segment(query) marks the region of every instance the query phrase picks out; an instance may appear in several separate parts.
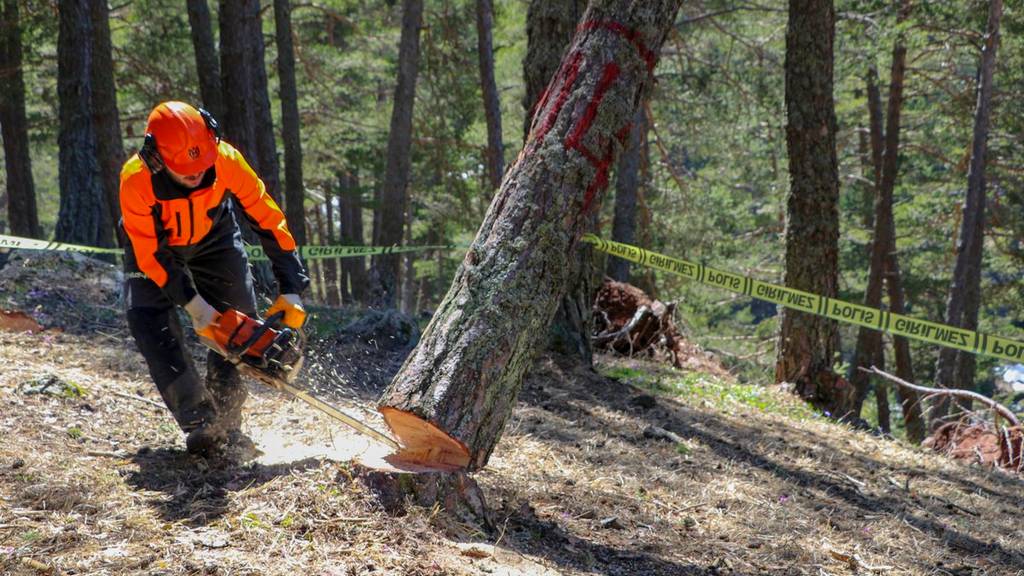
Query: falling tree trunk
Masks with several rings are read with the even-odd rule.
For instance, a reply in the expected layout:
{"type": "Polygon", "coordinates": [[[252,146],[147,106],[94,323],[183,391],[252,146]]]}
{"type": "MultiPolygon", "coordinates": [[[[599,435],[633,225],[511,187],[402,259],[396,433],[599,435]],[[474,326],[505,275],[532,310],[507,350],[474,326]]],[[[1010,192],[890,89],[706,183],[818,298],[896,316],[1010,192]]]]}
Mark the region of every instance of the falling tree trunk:
{"type": "MultiPolygon", "coordinates": [[[[636,221],[637,199],[641,182],[640,178],[641,172],[640,168],[643,143],[646,138],[647,127],[645,110],[641,106],[635,114],[627,146],[618,162],[612,233],[612,241],[634,245],[636,241],[636,221]]],[[[607,263],[607,275],[616,281],[628,283],[630,279],[630,261],[609,255],[607,263]]]]}
{"type": "Polygon", "coordinates": [[[497,189],[500,185],[503,172],[503,148],[500,103],[494,72],[494,57],[492,45],[493,9],[491,0],[477,0],[476,13],[478,48],[478,56],[481,84],[488,138],[487,155],[487,166],[489,181],[492,189],[497,189]]]}
{"type": "MultiPolygon", "coordinates": [[[[387,151],[385,172],[380,201],[376,209],[379,215],[379,226],[375,226],[374,245],[398,245],[402,239],[407,203],[407,188],[409,180],[413,109],[419,62],[419,39],[423,8],[423,0],[404,0],[398,65],[399,69],[393,105],[387,151]]],[[[370,296],[372,305],[384,307],[395,307],[397,297],[400,260],[398,255],[373,256],[370,274],[370,296]]]]}
{"type": "MultiPolygon", "coordinates": [[[[973,329],[977,326],[978,303],[980,296],[980,273],[984,225],[984,210],[986,189],[985,168],[996,52],[998,46],[1000,22],[1002,13],[1002,0],[990,0],[985,40],[980,65],[967,191],[957,246],[957,256],[953,279],[949,289],[946,312],[946,324],[973,329]]],[[[936,387],[955,387],[959,385],[973,388],[973,358],[961,361],[957,349],[941,348],[936,368],[936,387]],[[957,376],[969,381],[957,381],[957,376]]],[[[941,420],[948,412],[948,399],[944,398],[934,404],[929,414],[932,430],[941,424],[941,420]]]]}
{"type": "Polygon", "coordinates": [[[93,28],[93,41],[91,67],[93,123],[96,131],[97,157],[100,167],[104,194],[106,199],[104,216],[106,225],[111,228],[111,236],[117,239],[116,228],[120,219],[119,187],[120,183],[120,171],[125,158],[119,120],[109,20],[109,9],[106,1],[94,1],[89,3],[93,28]]]}
{"type": "Polygon", "coordinates": [[[59,129],[59,171],[60,205],[55,237],[57,241],[105,247],[113,246],[112,229],[104,219],[104,208],[106,204],[100,167],[97,158],[96,134],[92,118],[92,87],[91,83],[92,33],[89,4],[88,0],[60,0],[59,5],[58,65],[59,129]]]}
{"type": "Polygon", "coordinates": [[[599,208],[610,166],[620,152],[638,103],[650,81],[658,53],[681,1],[596,0],[591,3],[570,50],[538,108],[530,137],[492,202],[477,235],[440,306],[412,353],[379,402],[388,425],[405,446],[400,457],[425,464],[480,469],[486,464],[515,403],[525,372],[538,349],[536,337],[552,319],[569,279],[569,265],[590,215],[599,208]]]}
{"type": "Polygon", "coordinates": [[[217,57],[217,53],[213,37],[210,12],[207,0],[187,0],[187,9],[190,25],[191,36],[194,50],[201,98],[203,103],[203,107],[219,120],[223,118],[225,110],[220,75],[220,67],[217,57]]]}
{"type": "MultiPolygon", "coordinates": [[[[339,209],[342,218],[341,243],[345,245],[362,246],[364,242],[362,201],[358,175],[354,173],[342,173],[339,177],[339,209]]],[[[344,274],[350,283],[351,297],[355,302],[366,303],[366,273],[364,257],[343,258],[342,263],[344,274]]]]}
{"type": "Polygon", "coordinates": [[[265,61],[265,45],[263,36],[261,10],[259,0],[246,0],[246,42],[248,47],[246,52],[247,64],[250,68],[253,85],[253,98],[256,145],[258,160],[258,170],[268,193],[281,205],[280,177],[265,61]]]}
{"type": "Polygon", "coordinates": [[[303,215],[304,190],[303,186],[302,153],[300,134],[300,121],[295,73],[295,60],[292,39],[291,14],[291,5],[289,0],[274,0],[278,70],[279,75],[282,125],[282,138],[284,145],[285,177],[285,198],[286,218],[289,229],[299,245],[307,244],[303,215]]]}
{"type": "MultiPolygon", "coordinates": [[[[578,22],[586,6],[585,2],[577,0],[532,0],[529,6],[527,20],[528,48],[524,63],[524,79],[526,83],[526,92],[523,104],[527,113],[525,137],[529,135],[529,127],[534,120],[537,104],[552,80],[572,39],[578,22]]],[[[592,280],[594,269],[592,247],[587,243],[578,247],[574,258],[569,261],[570,271],[568,284],[551,325],[548,347],[560,353],[570,355],[589,365],[592,361],[593,351],[590,338],[592,330],[591,309],[597,286],[592,280]]],[[[585,232],[595,231],[596,215],[590,215],[585,232]]]]}
{"type": "Polygon", "coordinates": [[[25,104],[25,89],[22,64],[22,29],[19,12],[19,0],[3,0],[0,36],[0,129],[2,133],[6,175],[6,189],[8,200],[7,212],[12,234],[24,237],[41,238],[43,234],[39,224],[30,154],[25,104]]]}
{"type": "MultiPolygon", "coordinates": [[[[787,205],[785,286],[833,298],[837,291],[838,270],[838,174],[836,150],[836,123],[833,95],[833,61],[834,15],[832,0],[790,0],[786,40],[785,89],[787,113],[787,147],[789,156],[790,188],[787,205]]],[[[784,308],[779,342],[776,381],[794,383],[797,394],[837,418],[847,416],[852,398],[850,387],[831,370],[838,345],[838,333],[835,321],[804,312],[784,308]]]]}

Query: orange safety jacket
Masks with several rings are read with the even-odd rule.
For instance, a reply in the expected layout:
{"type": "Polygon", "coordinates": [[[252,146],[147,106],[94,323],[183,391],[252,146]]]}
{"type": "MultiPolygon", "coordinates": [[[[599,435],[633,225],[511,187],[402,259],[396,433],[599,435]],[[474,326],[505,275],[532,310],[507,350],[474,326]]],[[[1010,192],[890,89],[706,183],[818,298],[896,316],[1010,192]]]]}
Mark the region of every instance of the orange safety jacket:
{"type": "Polygon", "coordinates": [[[174,182],[166,172],[152,174],[137,153],[124,164],[120,177],[120,201],[123,228],[131,244],[139,270],[160,287],[175,304],[184,305],[196,294],[194,284],[175,253],[187,253],[189,248],[201,244],[208,233],[227,218],[232,218],[230,197],[235,198],[259,236],[265,253],[270,258],[281,293],[300,293],[308,286],[309,280],[297,255],[295,242],[287,227],[284,215],[259,178],[239,151],[222,140],[218,145],[218,156],[198,187],[189,189],[174,182]]]}

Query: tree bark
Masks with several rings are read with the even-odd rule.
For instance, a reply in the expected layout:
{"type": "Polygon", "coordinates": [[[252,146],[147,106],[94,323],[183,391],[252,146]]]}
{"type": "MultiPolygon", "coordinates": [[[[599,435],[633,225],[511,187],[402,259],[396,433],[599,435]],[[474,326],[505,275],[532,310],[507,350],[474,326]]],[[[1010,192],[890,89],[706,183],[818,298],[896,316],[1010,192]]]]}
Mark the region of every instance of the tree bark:
{"type": "MultiPolygon", "coordinates": [[[[946,324],[973,329],[977,326],[977,308],[980,297],[980,273],[984,227],[984,214],[986,189],[985,168],[996,53],[999,39],[999,30],[1003,5],[1002,0],[990,0],[985,40],[980,64],[967,190],[957,245],[957,257],[946,306],[946,324]]],[[[973,379],[973,359],[960,361],[957,349],[940,348],[935,377],[936,387],[945,388],[955,387],[959,363],[959,377],[973,379]]],[[[933,404],[929,413],[930,425],[933,430],[942,423],[942,418],[948,413],[949,401],[944,398],[933,404]]],[[[963,387],[972,389],[973,385],[963,387]]]]}
{"type": "MultiPolygon", "coordinates": [[[[363,246],[364,238],[361,196],[358,174],[346,172],[339,175],[339,208],[342,220],[340,236],[343,245],[363,246]]],[[[351,297],[355,302],[366,303],[366,273],[364,257],[342,258],[343,277],[350,283],[351,297]]]]}
{"type": "Polygon", "coordinates": [[[104,218],[113,238],[120,238],[116,231],[120,216],[119,188],[120,184],[120,171],[125,158],[119,120],[109,20],[109,9],[106,1],[94,1],[90,2],[90,16],[93,24],[91,73],[92,89],[92,116],[96,132],[97,156],[101,172],[103,189],[106,200],[104,218]]]}
{"type": "MultiPolygon", "coordinates": [[[[971,252],[967,258],[971,264],[967,269],[967,277],[964,296],[963,327],[972,330],[977,330],[981,295],[981,270],[984,246],[987,138],[989,129],[996,57],[999,41],[1002,10],[1002,0],[994,0],[990,3],[986,33],[986,39],[980,71],[981,81],[975,115],[974,135],[968,177],[968,186],[980,188],[981,210],[977,226],[972,232],[971,252]]],[[[953,384],[955,388],[975,390],[975,374],[976,356],[960,350],[957,355],[953,384]]]]}
{"type": "Polygon", "coordinates": [[[233,104],[224,108],[222,125],[224,138],[241,151],[255,168],[258,164],[255,130],[253,84],[249,62],[246,52],[246,28],[245,19],[251,16],[245,5],[256,0],[220,0],[219,19],[220,34],[221,80],[224,101],[233,104]]]}
{"type": "MultiPolygon", "coordinates": [[[[894,230],[892,206],[893,195],[898,168],[898,156],[900,121],[903,98],[906,52],[903,37],[898,37],[894,45],[891,69],[886,130],[881,132],[882,115],[876,68],[872,66],[868,69],[867,86],[869,116],[871,125],[872,159],[878,163],[874,165],[875,182],[874,227],[868,281],[863,305],[872,308],[881,308],[887,256],[894,230]],[[878,151],[874,143],[884,140],[884,150],[878,151]]],[[[854,364],[850,368],[849,380],[856,392],[851,416],[859,418],[870,383],[869,373],[858,368],[876,365],[884,358],[882,332],[862,326],[858,331],[854,364]]],[[[897,21],[898,25],[903,23],[907,16],[908,6],[905,2],[897,21]]],[[[884,383],[876,380],[876,386],[885,387],[884,383]]],[[[889,408],[886,404],[886,418],[889,408]]]]}
{"type": "Polygon", "coordinates": [[[291,10],[290,0],[274,0],[278,68],[282,121],[282,136],[284,147],[285,175],[285,200],[286,218],[289,229],[299,245],[307,244],[303,215],[304,192],[301,143],[300,134],[300,121],[295,73],[295,59],[292,39],[291,10]]]}
{"type": "Polygon", "coordinates": [[[258,172],[265,184],[267,192],[273,197],[278,204],[282,204],[279,167],[269,93],[265,59],[265,45],[263,35],[261,9],[259,0],[247,0],[245,4],[246,11],[247,63],[251,71],[256,143],[256,155],[258,159],[258,172]]]}
{"type": "Polygon", "coordinates": [[[524,374],[538,349],[537,339],[551,319],[569,279],[569,264],[591,214],[599,209],[610,166],[623,147],[633,115],[649,83],[657,55],[679,7],[680,0],[596,0],[591,3],[570,50],[538,109],[529,139],[492,202],[475,239],[442,302],[413,352],[380,400],[380,408],[389,426],[405,446],[400,458],[429,465],[476,469],[485,466],[516,400],[524,374]]]}
{"type": "Polygon", "coordinates": [[[217,52],[213,37],[210,12],[207,0],[187,0],[187,9],[190,25],[191,36],[194,50],[200,91],[203,107],[219,120],[224,118],[225,111],[217,52]]]}
{"type": "MultiPolygon", "coordinates": [[[[893,199],[898,171],[899,151],[903,89],[906,65],[906,47],[904,37],[900,36],[894,46],[885,134],[879,186],[884,214],[882,218],[885,246],[883,251],[885,280],[891,312],[905,314],[904,293],[896,249],[893,199]]],[[[915,444],[924,440],[925,430],[920,397],[917,392],[905,387],[897,387],[896,392],[901,405],[907,439],[915,444]]],[[[909,343],[906,337],[894,336],[893,341],[898,376],[909,381],[914,381],[914,375],[909,343]]],[[[899,11],[899,22],[903,24],[909,16],[912,4],[907,0],[901,0],[899,11]]]]}
{"type": "MultiPolygon", "coordinates": [[[[888,247],[885,231],[884,213],[891,214],[891,205],[886,209],[881,188],[880,176],[882,172],[881,154],[874,154],[876,147],[872,146],[872,162],[879,162],[873,165],[874,213],[873,217],[874,231],[870,252],[868,280],[863,305],[873,308],[881,307],[882,300],[885,259],[885,251],[888,247]]],[[[848,374],[849,381],[853,387],[855,395],[850,416],[854,419],[860,418],[864,401],[867,396],[871,384],[869,374],[858,367],[880,366],[884,357],[882,333],[865,327],[860,327],[858,331],[853,363],[848,374]]],[[[870,141],[873,143],[882,139],[880,132],[876,134],[875,130],[881,130],[881,104],[877,81],[877,71],[873,66],[869,66],[867,78],[867,89],[870,130],[870,141]]],[[[893,69],[894,74],[897,68],[895,59],[893,69]]],[[[876,381],[876,385],[885,386],[880,382],[876,381]]],[[[890,100],[894,96],[890,90],[890,100]]]]}
{"type": "MultiPolygon", "coordinates": [[[[643,146],[647,136],[646,112],[641,106],[635,115],[628,142],[618,163],[612,233],[612,241],[633,245],[636,241],[637,211],[637,199],[641,185],[641,160],[643,146]]],[[[630,283],[630,261],[620,258],[608,256],[606,274],[616,281],[630,283]]]]}
{"type": "MultiPolygon", "coordinates": [[[[527,113],[525,139],[528,135],[538,101],[548,87],[574,35],[576,26],[587,4],[579,0],[533,0],[528,10],[527,23],[528,45],[524,65],[524,78],[526,85],[524,107],[527,113]]],[[[591,340],[591,309],[597,286],[591,279],[594,270],[592,246],[588,244],[578,246],[576,256],[569,261],[570,278],[550,328],[548,347],[560,353],[573,356],[588,365],[592,362],[593,352],[591,340]]],[[[596,215],[590,215],[585,232],[592,232],[596,223],[596,215]]]]}
{"type": "MultiPolygon", "coordinates": [[[[404,267],[401,280],[401,304],[400,308],[403,313],[410,315],[415,314],[416,300],[416,292],[417,284],[415,276],[415,261],[418,255],[415,253],[407,253],[403,255],[404,267]]],[[[412,227],[413,223],[415,210],[412,202],[409,203],[406,213],[404,244],[411,245],[413,241],[412,227]]]]}
{"type": "MultiPolygon", "coordinates": [[[[327,292],[329,283],[325,269],[325,260],[321,259],[309,260],[310,267],[314,270],[314,291],[320,303],[326,303],[329,297],[327,292]]],[[[322,244],[325,236],[325,231],[322,213],[322,208],[319,204],[311,208],[314,219],[314,229],[312,231],[315,241],[322,244]]]]}
{"type": "Polygon", "coordinates": [[[476,11],[479,68],[481,81],[481,87],[488,135],[487,160],[488,177],[492,189],[496,190],[500,185],[504,170],[504,165],[500,102],[494,71],[494,57],[492,43],[493,15],[493,6],[491,0],[477,0],[476,11]]]}
{"type": "Polygon", "coordinates": [[[97,158],[96,133],[92,116],[92,91],[91,76],[93,33],[88,0],[60,0],[59,6],[58,64],[59,127],[59,170],[60,206],[55,235],[57,241],[104,247],[113,246],[112,228],[104,217],[107,200],[103,190],[102,174],[97,158]]]}
{"type": "Polygon", "coordinates": [[[42,231],[39,222],[31,164],[25,103],[25,88],[22,63],[23,56],[21,19],[19,12],[19,0],[2,0],[2,29],[0,33],[0,129],[2,133],[6,175],[7,210],[11,233],[18,236],[42,239],[42,231]]]}
{"type": "MultiPolygon", "coordinates": [[[[835,142],[836,126],[833,93],[833,61],[834,15],[832,0],[790,0],[786,41],[785,88],[787,113],[787,147],[789,155],[790,187],[787,203],[785,286],[823,296],[835,297],[838,278],[838,172],[835,142]]],[[[776,369],[776,381],[794,383],[797,394],[838,419],[847,416],[852,398],[851,387],[831,370],[838,346],[838,333],[835,321],[803,312],[784,308],[776,369]]]]}
{"type": "Polygon", "coordinates": [[[577,24],[587,5],[586,0],[531,0],[528,8],[527,19],[527,52],[523,61],[525,88],[523,107],[525,112],[523,138],[528,138],[536,107],[552,77],[558,69],[567,48],[574,35],[577,24]]]}
{"type": "MultiPolygon", "coordinates": [[[[254,77],[263,67],[261,47],[258,61],[254,54],[256,50],[254,43],[257,35],[262,47],[262,35],[253,33],[260,30],[258,0],[220,0],[219,21],[220,32],[221,80],[224,102],[232,104],[225,107],[222,126],[224,138],[238,149],[269,188],[261,160],[257,134],[257,97],[255,91],[257,83],[254,77]]],[[[251,265],[257,292],[266,295],[274,294],[274,277],[269,263],[257,262],[251,265]]],[[[259,240],[244,217],[241,224],[244,238],[249,244],[258,244],[259,240]]]]}
{"type": "MultiPolygon", "coordinates": [[[[407,191],[410,169],[410,155],[415,88],[419,64],[419,41],[423,7],[423,0],[404,0],[399,55],[399,72],[395,90],[388,143],[385,172],[380,201],[377,210],[379,214],[379,226],[375,228],[374,245],[396,245],[402,241],[403,227],[408,202],[407,191]]],[[[398,255],[373,256],[370,274],[370,298],[373,305],[383,307],[394,307],[397,299],[400,259],[398,255]]]]}

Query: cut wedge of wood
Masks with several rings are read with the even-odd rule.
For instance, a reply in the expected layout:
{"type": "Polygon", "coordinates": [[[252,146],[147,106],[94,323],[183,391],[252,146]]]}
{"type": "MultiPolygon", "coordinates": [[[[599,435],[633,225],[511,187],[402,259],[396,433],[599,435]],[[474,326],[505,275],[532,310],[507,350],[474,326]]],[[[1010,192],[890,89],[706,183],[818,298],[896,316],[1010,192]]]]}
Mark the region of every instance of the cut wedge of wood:
{"type": "Polygon", "coordinates": [[[388,459],[396,464],[410,464],[434,470],[458,470],[465,469],[471,461],[467,447],[443,431],[435,425],[412,413],[391,407],[383,407],[379,409],[386,423],[403,447],[388,459]]]}

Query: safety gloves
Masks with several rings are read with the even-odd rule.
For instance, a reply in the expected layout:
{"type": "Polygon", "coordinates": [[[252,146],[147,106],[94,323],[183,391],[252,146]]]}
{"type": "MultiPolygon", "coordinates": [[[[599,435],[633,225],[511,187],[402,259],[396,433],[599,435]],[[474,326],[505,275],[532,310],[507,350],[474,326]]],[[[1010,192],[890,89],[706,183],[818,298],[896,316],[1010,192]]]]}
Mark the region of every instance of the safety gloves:
{"type": "Polygon", "coordinates": [[[196,294],[184,307],[191,318],[194,331],[207,346],[219,352],[223,353],[223,346],[217,343],[214,331],[217,322],[220,317],[220,313],[215,309],[204,299],[200,295],[196,294]]]}
{"type": "Polygon", "coordinates": [[[216,320],[219,315],[219,313],[197,293],[184,307],[187,313],[190,315],[195,332],[200,333],[207,331],[216,320]]]}
{"type": "Polygon", "coordinates": [[[269,317],[279,312],[283,312],[283,316],[282,321],[285,326],[295,329],[300,329],[303,325],[307,315],[302,305],[300,296],[297,294],[283,294],[278,297],[270,308],[266,311],[265,316],[269,317]]]}

